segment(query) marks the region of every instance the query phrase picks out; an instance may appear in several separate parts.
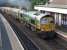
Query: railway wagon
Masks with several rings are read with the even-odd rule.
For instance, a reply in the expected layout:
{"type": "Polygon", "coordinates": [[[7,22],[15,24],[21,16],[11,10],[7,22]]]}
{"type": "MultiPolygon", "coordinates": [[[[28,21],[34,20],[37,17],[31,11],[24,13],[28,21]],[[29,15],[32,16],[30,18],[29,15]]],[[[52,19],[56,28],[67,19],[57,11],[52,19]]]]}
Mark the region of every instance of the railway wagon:
{"type": "Polygon", "coordinates": [[[39,32],[41,36],[39,37],[46,38],[54,38],[56,35],[55,31],[54,33],[55,27],[54,20],[52,16],[48,16],[50,15],[48,13],[42,14],[44,13],[39,13],[35,11],[27,11],[29,12],[25,12],[20,14],[22,21],[24,21],[25,25],[31,30],[37,32],[39,32]]]}
{"type": "Polygon", "coordinates": [[[19,18],[16,16],[19,16],[20,9],[8,7],[1,7],[1,11],[9,15],[11,15],[15,17],[15,18],[19,18]]]}

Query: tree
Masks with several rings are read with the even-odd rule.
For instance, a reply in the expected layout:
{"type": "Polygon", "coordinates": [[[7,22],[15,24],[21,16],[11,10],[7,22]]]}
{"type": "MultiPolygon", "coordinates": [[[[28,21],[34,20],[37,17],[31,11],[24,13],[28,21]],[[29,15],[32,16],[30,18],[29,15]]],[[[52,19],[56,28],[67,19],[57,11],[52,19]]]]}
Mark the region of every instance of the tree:
{"type": "Polygon", "coordinates": [[[48,2],[48,0],[30,0],[31,2],[31,8],[34,9],[34,6],[37,5],[45,5],[46,2],[48,2]]]}

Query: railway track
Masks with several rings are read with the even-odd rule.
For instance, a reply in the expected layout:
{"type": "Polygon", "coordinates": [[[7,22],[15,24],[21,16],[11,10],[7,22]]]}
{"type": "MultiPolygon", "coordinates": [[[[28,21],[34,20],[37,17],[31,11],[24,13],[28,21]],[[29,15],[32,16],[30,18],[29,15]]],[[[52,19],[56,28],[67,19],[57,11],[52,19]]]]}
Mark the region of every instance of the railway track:
{"type": "Polygon", "coordinates": [[[16,33],[16,34],[21,42],[25,49],[26,50],[67,50],[67,48],[65,46],[61,45],[61,41],[60,38],[57,38],[53,40],[45,40],[38,37],[37,34],[32,32],[24,26],[25,25],[20,23],[16,20],[15,19],[15,18],[11,16],[9,16],[5,14],[3,14],[5,17],[9,22],[16,33]]]}

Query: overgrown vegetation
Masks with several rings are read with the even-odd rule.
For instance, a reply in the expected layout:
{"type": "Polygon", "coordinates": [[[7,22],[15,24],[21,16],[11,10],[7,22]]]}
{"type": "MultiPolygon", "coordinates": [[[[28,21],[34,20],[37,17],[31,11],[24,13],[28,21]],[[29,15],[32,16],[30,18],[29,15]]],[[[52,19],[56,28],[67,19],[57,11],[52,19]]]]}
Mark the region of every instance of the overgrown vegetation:
{"type": "Polygon", "coordinates": [[[48,2],[48,0],[30,0],[32,5],[31,4],[31,9],[34,9],[34,6],[37,5],[45,5],[46,2],[48,2]]]}

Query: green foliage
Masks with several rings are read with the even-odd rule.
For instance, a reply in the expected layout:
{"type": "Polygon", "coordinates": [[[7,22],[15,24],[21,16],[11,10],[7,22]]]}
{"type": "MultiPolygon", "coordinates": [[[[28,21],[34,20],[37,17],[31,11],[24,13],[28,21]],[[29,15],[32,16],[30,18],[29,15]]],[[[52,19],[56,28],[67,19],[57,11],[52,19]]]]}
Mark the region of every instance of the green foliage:
{"type": "Polygon", "coordinates": [[[33,10],[34,8],[34,6],[37,5],[43,5],[47,2],[49,1],[47,0],[30,0],[32,5],[31,6],[33,10]]]}

